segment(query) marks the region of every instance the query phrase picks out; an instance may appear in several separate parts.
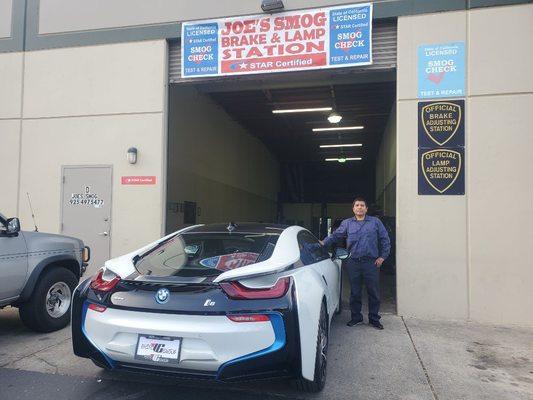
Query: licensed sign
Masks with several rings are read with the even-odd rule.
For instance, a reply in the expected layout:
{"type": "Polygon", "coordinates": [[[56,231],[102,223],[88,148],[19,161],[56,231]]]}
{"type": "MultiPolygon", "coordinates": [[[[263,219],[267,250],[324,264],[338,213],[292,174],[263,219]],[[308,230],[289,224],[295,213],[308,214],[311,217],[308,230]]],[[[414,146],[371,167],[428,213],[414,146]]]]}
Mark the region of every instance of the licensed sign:
{"type": "Polygon", "coordinates": [[[444,44],[424,45],[418,46],[418,98],[465,97],[465,65],[464,42],[454,42],[444,44]]]}
{"type": "Polygon", "coordinates": [[[216,20],[188,22],[182,24],[182,69],[181,74],[183,78],[251,74],[347,67],[372,64],[372,3],[362,4],[287,12],[270,15],[265,14],[216,20]]]}

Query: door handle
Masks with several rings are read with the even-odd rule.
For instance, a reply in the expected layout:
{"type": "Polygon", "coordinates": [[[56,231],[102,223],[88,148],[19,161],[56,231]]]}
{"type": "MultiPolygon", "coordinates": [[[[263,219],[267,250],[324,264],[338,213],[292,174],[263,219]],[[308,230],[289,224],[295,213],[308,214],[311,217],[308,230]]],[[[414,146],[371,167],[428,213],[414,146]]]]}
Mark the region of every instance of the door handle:
{"type": "Polygon", "coordinates": [[[106,231],[103,232],[99,233],[98,234],[98,235],[103,236],[107,236],[110,234],[106,231]]]}

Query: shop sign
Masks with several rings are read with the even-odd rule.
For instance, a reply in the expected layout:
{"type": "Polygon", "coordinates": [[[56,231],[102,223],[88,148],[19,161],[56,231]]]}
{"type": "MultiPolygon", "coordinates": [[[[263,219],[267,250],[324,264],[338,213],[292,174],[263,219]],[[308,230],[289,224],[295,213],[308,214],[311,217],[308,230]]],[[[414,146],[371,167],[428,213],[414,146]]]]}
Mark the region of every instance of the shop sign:
{"type": "Polygon", "coordinates": [[[100,208],[104,205],[104,200],[100,198],[98,194],[92,192],[90,186],[84,184],[82,192],[78,193],[72,193],[68,203],[72,206],[87,206],[91,207],[100,208]]]}
{"type": "Polygon", "coordinates": [[[464,146],[464,100],[458,100],[454,101],[419,102],[418,135],[419,147],[448,146],[446,147],[464,146]]]}
{"type": "Polygon", "coordinates": [[[445,101],[418,102],[418,194],[423,195],[463,195],[465,191],[465,162],[464,158],[465,152],[465,131],[464,114],[465,104],[464,100],[445,101]]]}
{"type": "Polygon", "coordinates": [[[419,194],[439,194],[460,195],[464,194],[464,148],[457,148],[457,150],[447,149],[432,149],[434,150],[419,149],[420,170],[423,176],[423,180],[419,175],[419,194]]]}
{"type": "Polygon", "coordinates": [[[372,3],[287,12],[270,15],[265,14],[216,20],[188,22],[182,24],[182,69],[181,74],[183,78],[268,73],[286,71],[295,71],[368,65],[372,63],[372,3]]]}
{"type": "Polygon", "coordinates": [[[418,47],[418,98],[465,97],[465,65],[464,42],[455,42],[454,43],[427,45],[422,45],[418,47]]]}
{"type": "Polygon", "coordinates": [[[122,176],[121,179],[121,184],[124,185],[155,185],[156,183],[156,176],[122,176]]]}

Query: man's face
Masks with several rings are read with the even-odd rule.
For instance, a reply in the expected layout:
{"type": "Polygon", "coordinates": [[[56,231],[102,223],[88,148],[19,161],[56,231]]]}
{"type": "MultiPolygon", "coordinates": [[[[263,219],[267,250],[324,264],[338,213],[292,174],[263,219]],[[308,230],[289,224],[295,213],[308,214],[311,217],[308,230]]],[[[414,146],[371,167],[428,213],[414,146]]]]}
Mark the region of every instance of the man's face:
{"type": "Polygon", "coordinates": [[[359,217],[363,217],[366,215],[367,211],[368,210],[365,202],[363,201],[357,201],[354,203],[353,210],[354,214],[359,217]]]}

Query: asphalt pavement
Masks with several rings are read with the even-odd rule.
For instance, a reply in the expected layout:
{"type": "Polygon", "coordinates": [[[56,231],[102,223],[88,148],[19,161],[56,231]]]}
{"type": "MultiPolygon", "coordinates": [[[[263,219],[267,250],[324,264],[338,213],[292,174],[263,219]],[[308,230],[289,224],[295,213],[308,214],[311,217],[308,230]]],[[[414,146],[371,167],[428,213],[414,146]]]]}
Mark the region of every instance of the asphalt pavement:
{"type": "Polygon", "coordinates": [[[499,327],[470,323],[427,321],[385,314],[382,319],[386,330],[379,331],[366,324],[348,327],[344,324],[350,315],[346,312],[334,318],[330,341],[327,385],[322,393],[312,395],[299,393],[288,380],[270,380],[238,384],[222,384],[204,381],[182,380],[122,372],[104,371],[95,366],[88,360],[76,357],[72,354],[69,328],[51,334],[38,334],[28,331],[20,322],[16,309],[7,308],[0,311],[0,399],[18,400],[109,399],[123,400],[144,399],[261,399],[365,399],[440,400],[477,399],[518,400],[533,399],[533,329],[499,327]]]}

